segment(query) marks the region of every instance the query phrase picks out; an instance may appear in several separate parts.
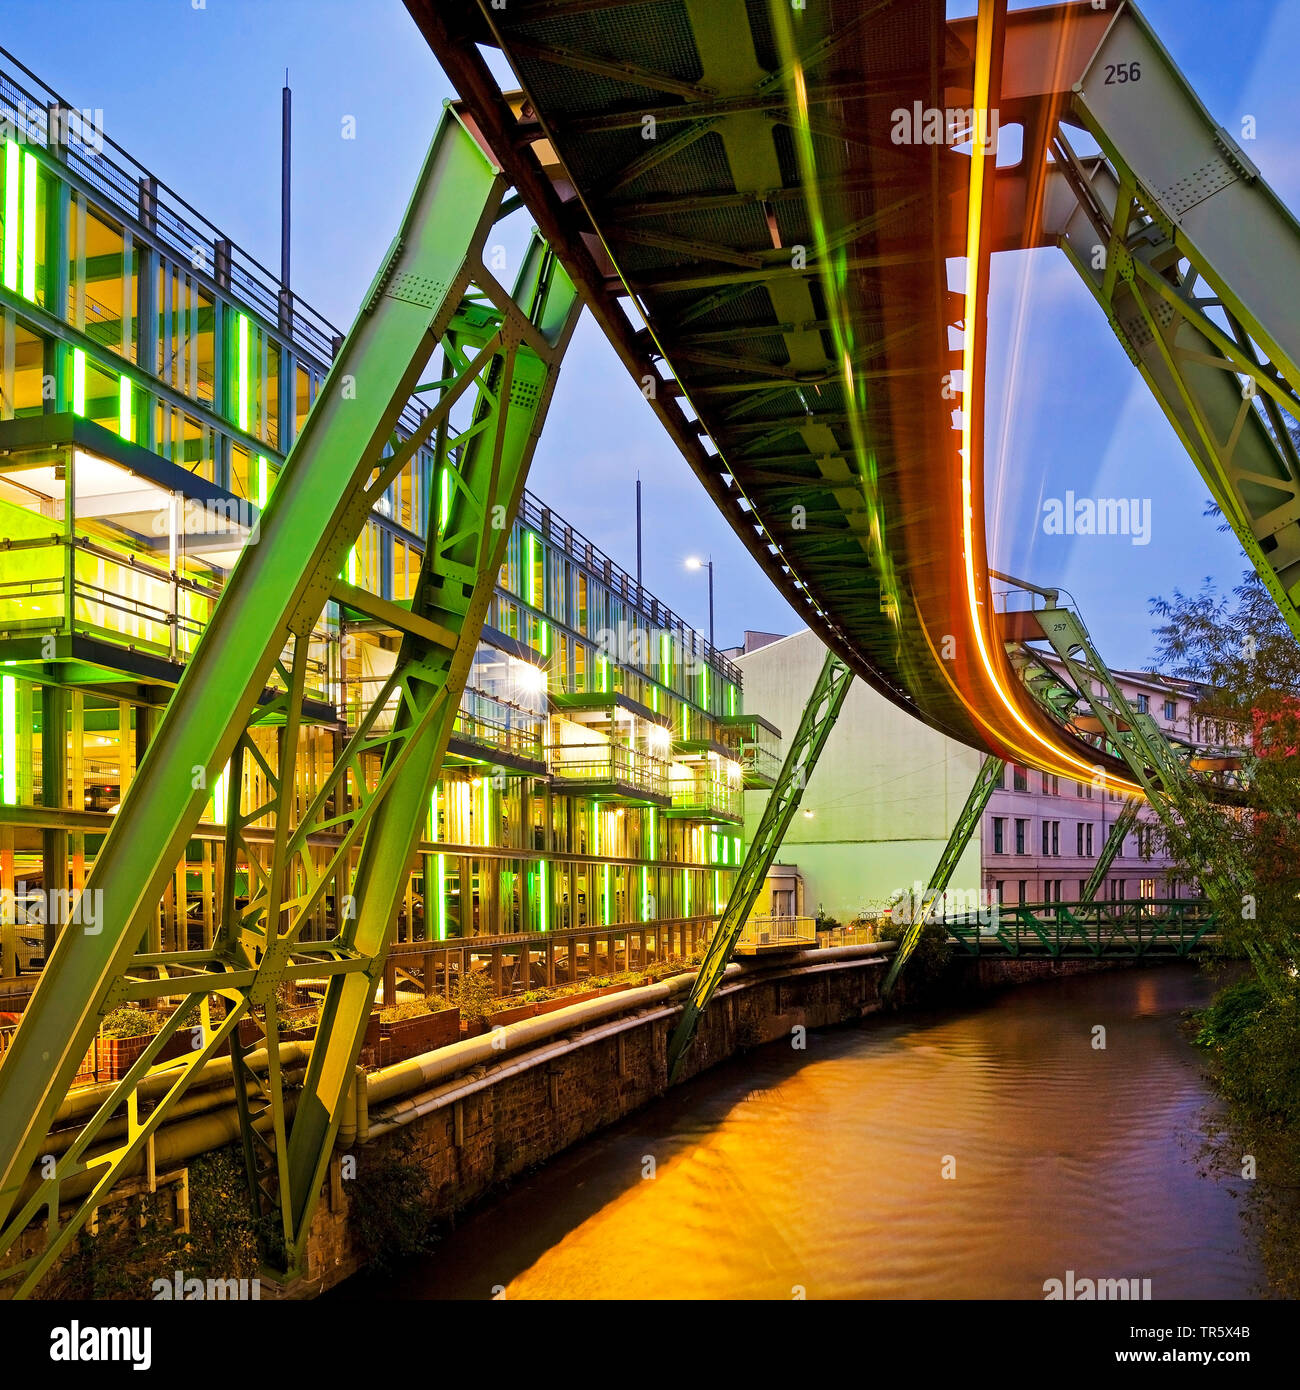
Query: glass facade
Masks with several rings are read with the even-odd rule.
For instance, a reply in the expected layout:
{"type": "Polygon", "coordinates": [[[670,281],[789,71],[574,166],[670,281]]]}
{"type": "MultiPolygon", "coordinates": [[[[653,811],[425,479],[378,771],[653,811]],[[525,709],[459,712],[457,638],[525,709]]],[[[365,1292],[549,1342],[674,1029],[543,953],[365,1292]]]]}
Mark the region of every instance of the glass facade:
{"type": "MultiPolygon", "coordinates": [[[[18,70],[0,85],[0,252],[0,663],[0,797],[19,812],[0,825],[0,888],[80,887],[166,702],[308,418],[340,338],[329,324],[116,146],[49,145],[29,119],[56,99],[18,70]]],[[[721,908],[742,855],[743,785],[770,785],[777,732],[744,719],[739,671],[578,532],[527,493],[513,527],[399,924],[399,939],[430,940],[685,919],[709,922],[721,908]]],[[[294,774],[309,795],[393,669],[396,634],[331,601],[315,629],[304,732],[294,774]]],[[[346,582],[400,604],[413,596],[428,532],[445,508],[449,479],[435,476],[433,452],[419,448],[377,504],[346,563],[346,582]]],[[[198,948],[213,941],[226,793],[220,786],[149,936],[156,949],[198,948]]],[[[245,810],[265,800],[255,767],[240,790],[245,810]]],[[[275,732],[258,728],[254,737],[268,761],[277,758],[275,732]]],[[[320,906],[320,931],[335,925],[333,896],[320,906]]],[[[399,434],[419,423],[414,402],[403,416],[399,434]]]]}

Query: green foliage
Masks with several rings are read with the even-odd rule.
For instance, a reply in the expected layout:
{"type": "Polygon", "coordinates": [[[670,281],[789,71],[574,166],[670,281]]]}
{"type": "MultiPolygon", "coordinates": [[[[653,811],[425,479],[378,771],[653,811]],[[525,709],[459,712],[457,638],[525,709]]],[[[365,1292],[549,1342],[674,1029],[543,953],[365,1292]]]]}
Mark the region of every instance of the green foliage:
{"type": "Polygon", "coordinates": [[[463,1019],[472,1023],[484,1020],[493,1012],[492,983],[485,971],[465,974],[458,982],[456,998],[463,1019]]]}
{"type": "Polygon", "coordinates": [[[350,1187],[349,1222],[370,1267],[380,1273],[389,1270],[395,1261],[428,1253],[436,1242],[433,1221],[433,1194],[426,1171],[416,1155],[412,1138],[401,1132],[390,1141],[361,1148],[357,1175],[350,1187]]]}
{"type": "Polygon", "coordinates": [[[189,1166],[190,1232],[179,1231],[174,1218],[175,1188],[169,1185],[100,1207],[97,1233],[82,1229],[70,1251],[42,1284],[42,1297],[61,1299],[148,1299],[154,1279],[170,1279],[178,1268],[189,1278],[240,1278],[256,1276],[259,1266],[258,1223],[253,1218],[241,1151],[232,1145],[197,1157],[189,1166]]]}
{"type": "Polygon", "coordinates": [[[434,995],[422,1000],[408,1000],[380,1009],[380,1017],[382,1022],[388,1023],[421,1017],[453,1007],[442,995],[434,995]]]}
{"type": "Polygon", "coordinates": [[[145,1010],[128,1005],[116,1008],[105,1016],[100,1029],[102,1037],[110,1039],[122,1039],[153,1035],[163,1027],[167,1017],[163,1012],[145,1010]]]}
{"type": "Polygon", "coordinates": [[[242,1151],[238,1146],[228,1146],[199,1156],[190,1163],[190,1234],[181,1267],[195,1276],[237,1278],[256,1276],[259,1266],[258,1234],[263,1222],[254,1218],[242,1151]]]}
{"type": "MultiPolygon", "coordinates": [[[[922,928],[919,938],[900,978],[918,992],[925,992],[937,985],[946,973],[952,952],[946,928],[940,924],[932,922],[922,928]]],[[[878,940],[884,942],[899,942],[909,929],[909,924],[889,920],[878,925],[878,940]]]]}
{"type": "Polygon", "coordinates": [[[1174,821],[1162,830],[1162,844],[1186,881],[1198,881],[1218,912],[1217,930],[1226,954],[1250,958],[1262,985],[1281,998],[1295,991],[1292,965],[1300,951],[1300,720],[1300,647],[1261,581],[1251,572],[1230,596],[1218,593],[1209,581],[1198,593],[1151,601],[1153,612],[1162,620],[1156,631],[1158,669],[1168,675],[1200,683],[1196,711],[1203,735],[1224,751],[1244,754],[1245,805],[1218,803],[1196,793],[1176,797],[1174,821]]]}
{"type": "Polygon", "coordinates": [[[1178,797],[1174,824],[1163,831],[1163,845],[1186,880],[1198,880],[1215,906],[1222,952],[1250,960],[1251,975],[1223,989],[1200,1018],[1196,1041],[1210,1052],[1218,1085],[1228,1103],[1228,1122],[1210,1141],[1216,1167],[1239,1179],[1243,1153],[1253,1156],[1258,1174],[1246,1187],[1245,1217],[1258,1243],[1273,1291],[1291,1299],[1300,1296],[1300,999],[1294,968],[1300,952],[1300,646],[1259,577],[1249,572],[1231,595],[1219,594],[1209,582],[1197,593],[1153,601],[1159,670],[1201,683],[1196,715],[1222,749],[1243,752],[1244,804],[1212,804],[1207,797],[1178,797]]]}
{"type": "Polygon", "coordinates": [[[1270,999],[1267,992],[1255,979],[1251,978],[1232,984],[1220,992],[1210,1006],[1199,1014],[1199,1027],[1194,1040],[1199,1046],[1213,1048],[1231,1041],[1254,1024],[1270,999]]]}

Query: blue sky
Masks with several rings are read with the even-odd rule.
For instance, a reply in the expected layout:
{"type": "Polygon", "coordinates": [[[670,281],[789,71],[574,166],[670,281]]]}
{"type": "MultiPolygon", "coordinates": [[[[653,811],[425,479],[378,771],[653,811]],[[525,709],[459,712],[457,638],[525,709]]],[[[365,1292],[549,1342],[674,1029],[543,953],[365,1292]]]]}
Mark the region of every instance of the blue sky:
{"type": "MultiPolygon", "coordinates": [[[[287,65],[294,92],[294,287],[303,297],[345,329],[397,223],[450,86],[398,0],[203,0],[13,0],[0,0],[0,42],[77,107],[102,108],[108,134],[265,264],[278,267],[280,90],[287,65]],[[356,140],[341,137],[345,116],[355,117],[356,140]]],[[[1245,563],[1235,542],[1202,517],[1207,490],[1084,288],[1059,252],[998,258],[991,311],[989,463],[1005,471],[1007,506],[991,529],[993,562],[1035,580],[1069,589],[1112,665],[1141,666],[1150,654],[1147,597],[1212,577],[1233,584],[1245,563]],[[1141,548],[1122,538],[1057,538],[1041,533],[1041,501],[1072,488],[1079,495],[1151,498],[1152,540],[1141,548]],[[1013,360],[1018,322],[1019,373],[996,370],[1013,360]]],[[[587,315],[569,349],[529,486],[628,568],[634,569],[633,486],[639,469],[645,486],[645,582],[690,622],[707,624],[705,577],[682,566],[688,554],[713,554],[716,570],[716,622],[719,644],[737,641],[744,627],[790,632],[800,623],[714,509],[587,315]]],[[[1300,209],[1300,158],[1294,140],[1300,109],[1293,55],[1300,50],[1300,0],[1146,0],[1143,10],[1216,119],[1235,132],[1244,114],[1255,115],[1259,137],[1247,150],[1289,206],[1300,209]]]]}

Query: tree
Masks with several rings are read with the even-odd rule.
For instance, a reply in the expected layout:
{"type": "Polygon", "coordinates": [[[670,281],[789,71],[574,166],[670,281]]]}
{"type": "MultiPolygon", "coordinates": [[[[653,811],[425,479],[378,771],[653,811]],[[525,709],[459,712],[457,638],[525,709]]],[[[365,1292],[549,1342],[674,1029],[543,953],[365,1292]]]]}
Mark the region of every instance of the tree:
{"type": "Polygon", "coordinates": [[[1151,611],[1157,618],[1155,668],[1163,674],[1197,683],[1196,714],[1204,742],[1242,753],[1241,791],[1230,798],[1208,790],[1175,797],[1175,817],[1163,830],[1166,850],[1187,877],[1199,879],[1218,912],[1220,933],[1229,952],[1250,957],[1262,985],[1274,996],[1294,994],[1300,930],[1300,687],[1300,647],[1260,578],[1250,571],[1230,594],[1220,593],[1209,579],[1194,596],[1175,589],[1172,598],[1151,600],[1151,611]]]}

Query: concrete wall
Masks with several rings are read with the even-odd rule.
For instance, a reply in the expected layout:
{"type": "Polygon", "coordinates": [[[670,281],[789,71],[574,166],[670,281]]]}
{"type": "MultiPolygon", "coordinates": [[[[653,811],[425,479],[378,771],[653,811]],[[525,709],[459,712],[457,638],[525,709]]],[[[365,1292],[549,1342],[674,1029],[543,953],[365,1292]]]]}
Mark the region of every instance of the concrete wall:
{"type": "MultiPolygon", "coordinates": [[[[928,881],[977,774],[981,755],[926,727],[861,682],[855,681],[777,859],[798,866],[805,879],[805,911],[814,915],[819,909],[845,922],[866,909],[883,906],[892,894],[928,881]]],[[[825,647],[811,631],[803,631],[738,659],[744,675],[745,709],[777,724],[787,741],[793,736],[825,655],[825,647]]],[[[980,841],[976,834],[953,875],[952,888],[971,890],[980,886],[980,841]]],[[[745,795],[747,840],[755,833],[768,793],[751,791],[745,795]]]]}

